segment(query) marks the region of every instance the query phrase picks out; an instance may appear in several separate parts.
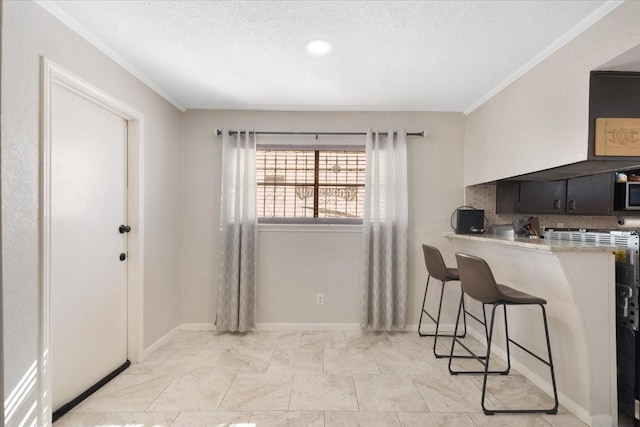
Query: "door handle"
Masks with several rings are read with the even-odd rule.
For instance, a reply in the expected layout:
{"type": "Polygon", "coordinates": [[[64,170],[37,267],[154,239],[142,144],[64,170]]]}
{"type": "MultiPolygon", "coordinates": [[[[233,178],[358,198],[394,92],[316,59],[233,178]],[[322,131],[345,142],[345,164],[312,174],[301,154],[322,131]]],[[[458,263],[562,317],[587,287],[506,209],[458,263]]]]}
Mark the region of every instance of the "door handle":
{"type": "Polygon", "coordinates": [[[120,261],[122,261],[126,260],[127,256],[125,253],[121,253],[119,256],[120,261]]]}
{"type": "Polygon", "coordinates": [[[120,225],[118,229],[118,230],[120,234],[129,233],[131,229],[131,227],[127,225],[120,225]]]}
{"type": "Polygon", "coordinates": [[[559,209],[560,207],[560,201],[559,199],[555,199],[553,203],[553,208],[555,209],[559,209]]]}
{"type": "Polygon", "coordinates": [[[569,209],[571,210],[575,210],[576,206],[576,201],[574,200],[570,200],[569,203],[569,209]]]}

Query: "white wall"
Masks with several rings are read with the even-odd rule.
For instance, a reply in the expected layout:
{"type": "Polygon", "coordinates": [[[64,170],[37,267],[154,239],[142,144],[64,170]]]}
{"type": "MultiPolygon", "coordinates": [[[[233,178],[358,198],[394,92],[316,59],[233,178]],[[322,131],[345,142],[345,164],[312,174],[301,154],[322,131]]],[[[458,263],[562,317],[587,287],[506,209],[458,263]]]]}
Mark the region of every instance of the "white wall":
{"type": "MultiPolygon", "coordinates": [[[[4,331],[4,373],[5,397],[10,394],[37,358],[39,283],[38,273],[39,253],[38,227],[39,145],[40,54],[44,56],[144,114],[146,119],[144,132],[146,149],[144,165],[145,193],[145,282],[144,313],[145,345],[152,343],[179,323],[179,284],[180,219],[179,200],[180,196],[182,113],[94,48],[35,3],[23,1],[3,2],[2,31],[2,157],[1,170],[2,192],[2,240],[4,331]]],[[[34,392],[26,396],[14,421],[25,415],[35,398],[34,392]]]]}
{"type": "Polygon", "coordinates": [[[332,227],[331,231],[318,229],[314,227],[295,227],[290,231],[284,231],[282,226],[265,226],[259,231],[258,244],[258,271],[257,310],[259,323],[358,323],[360,306],[360,284],[362,268],[361,245],[361,226],[332,227]],[[323,293],[325,297],[325,306],[315,306],[316,293],[323,293]]]}
{"type": "Polygon", "coordinates": [[[472,185],[585,160],[588,153],[588,108],[589,72],[640,43],[640,2],[629,1],[624,3],[472,113],[467,118],[465,148],[465,185],[472,185]]]}
{"type": "MultiPolygon", "coordinates": [[[[281,112],[190,110],[185,114],[185,138],[183,148],[183,188],[182,279],[181,310],[183,322],[209,323],[215,320],[216,289],[218,276],[218,245],[220,182],[220,137],[215,136],[216,128],[300,131],[363,131],[370,127],[376,129],[403,128],[409,131],[426,130],[427,138],[409,138],[409,202],[410,206],[409,243],[410,323],[417,323],[426,274],[420,245],[425,242],[441,246],[448,261],[453,262],[453,253],[442,232],[449,229],[450,214],[463,200],[462,169],[464,117],[461,113],[354,112],[281,112]]],[[[257,322],[263,323],[359,323],[361,261],[359,232],[274,231],[272,226],[267,232],[263,227],[258,236],[258,283],[257,322]],[[316,292],[325,292],[325,307],[315,306],[316,292]]]]}

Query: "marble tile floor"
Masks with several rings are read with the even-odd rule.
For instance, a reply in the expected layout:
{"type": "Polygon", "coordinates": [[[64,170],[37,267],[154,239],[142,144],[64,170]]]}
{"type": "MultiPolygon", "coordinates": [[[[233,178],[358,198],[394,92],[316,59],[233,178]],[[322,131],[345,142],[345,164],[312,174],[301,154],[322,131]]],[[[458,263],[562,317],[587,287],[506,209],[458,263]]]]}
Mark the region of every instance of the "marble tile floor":
{"type": "MultiPolygon", "coordinates": [[[[417,333],[365,333],[355,330],[339,331],[259,331],[243,334],[219,334],[209,331],[182,331],[140,363],[132,366],[55,423],[53,427],[215,427],[255,427],[308,426],[312,427],[391,426],[467,427],[502,426],[576,427],[586,425],[561,407],[558,415],[505,415],[485,416],[480,409],[481,384],[480,377],[462,375],[450,376],[447,369],[448,359],[435,359],[432,352],[433,341],[431,337],[420,338],[417,333]]],[[[512,371],[510,375],[489,380],[490,389],[496,392],[489,402],[503,404],[510,395],[517,400],[508,404],[551,406],[551,399],[523,377],[512,371]]],[[[466,338],[474,347],[480,344],[466,338]]]]}

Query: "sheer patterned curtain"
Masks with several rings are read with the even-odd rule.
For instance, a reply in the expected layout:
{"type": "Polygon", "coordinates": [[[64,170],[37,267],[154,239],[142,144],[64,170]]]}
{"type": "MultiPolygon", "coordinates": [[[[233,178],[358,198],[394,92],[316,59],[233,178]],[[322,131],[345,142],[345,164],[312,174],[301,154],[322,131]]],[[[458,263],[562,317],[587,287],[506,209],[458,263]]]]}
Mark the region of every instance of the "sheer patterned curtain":
{"type": "Polygon", "coordinates": [[[400,131],[395,134],[393,130],[389,130],[386,136],[368,130],[366,138],[366,168],[365,205],[363,219],[364,269],[361,316],[361,327],[376,330],[396,330],[406,327],[407,307],[407,251],[408,217],[407,174],[407,155],[406,132],[400,131]]]}
{"type": "Polygon", "coordinates": [[[221,233],[220,242],[220,281],[218,287],[217,316],[217,330],[243,332],[255,327],[256,249],[257,226],[255,160],[256,146],[255,133],[247,132],[239,132],[235,135],[229,135],[228,130],[223,130],[222,155],[221,205],[220,226],[221,233]]]}

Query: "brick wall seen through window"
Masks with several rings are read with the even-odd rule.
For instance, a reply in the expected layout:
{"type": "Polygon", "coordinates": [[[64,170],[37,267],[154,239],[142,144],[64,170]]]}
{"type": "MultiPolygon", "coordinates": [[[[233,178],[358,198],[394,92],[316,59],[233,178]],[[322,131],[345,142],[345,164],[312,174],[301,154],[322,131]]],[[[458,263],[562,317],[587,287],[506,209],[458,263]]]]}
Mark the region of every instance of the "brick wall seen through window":
{"type": "Polygon", "coordinates": [[[350,150],[326,150],[304,149],[287,150],[258,148],[256,156],[258,218],[288,218],[349,219],[353,220],[362,219],[364,204],[365,173],[366,159],[364,151],[350,150]]]}

